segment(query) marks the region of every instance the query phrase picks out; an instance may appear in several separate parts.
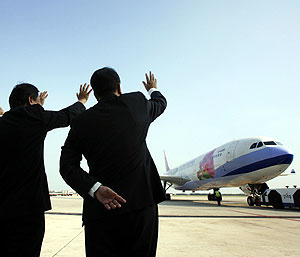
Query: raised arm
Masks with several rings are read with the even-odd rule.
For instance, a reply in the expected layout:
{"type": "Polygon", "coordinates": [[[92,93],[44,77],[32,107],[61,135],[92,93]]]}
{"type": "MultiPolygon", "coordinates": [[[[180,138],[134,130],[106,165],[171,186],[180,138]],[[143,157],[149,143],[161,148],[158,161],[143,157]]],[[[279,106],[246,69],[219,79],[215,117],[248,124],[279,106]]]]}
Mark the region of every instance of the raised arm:
{"type": "Polygon", "coordinates": [[[147,107],[151,122],[152,122],[159,116],[163,113],[166,108],[167,104],[167,102],[164,96],[158,91],[157,86],[157,80],[154,76],[154,75],[150,70],[149,75],[145,73],[146,79],[146,83],[144,80],[143,83],[145,88],[148,92],[149,93],[151,98],[148,102],[148,106],[147,107]]]}
{"type": "Polygon", "coordinates": [[[45,92],[41,92],[39,96],[40,98],[40,105],[43,106],[47,97],[48,97],[48,95],[47,91],[43,91],[45,92]]]}
{"type": "Polygon", "coordinates": [[[154,75],[150,70],[149,74],[149,78],[147,73],[145,74],[146,78],[146,83],[144,80],[143,83],[145,88],[148,92],[151,89],[157,89],[157,80],[154,76],[154,75]]]}
{"type": "Polygon", "coordinates": [[[83,105],[84,104],[88,101],[90,93],[92,92],[92,89],[89,90],[90,84],[89,86],[86,82],[83,86],[81,84],[80,87],[79,93],[76,93],[79,103],[80,101],[83,105]]]}
{"type": "MultiPolygon", "coordinates": [[[[72,105],[59,111],[44,111],[44,121],[46,128],[47,132],[53,129],[62,127],[66,127],[70,125],[71,121],[75,116],[79,114],[85,110],[85,108],[84,104],[88,101],[89,97],[90,94],[92,90],[88,90],[90,86],[86,83],[85,84],[80,86],[79,93],[76,94],[77,96],[78,101],[72,105]]],[[[46,97],[48,96],[47,92],[43,92],[40,96],[41,98],[41,103],[45,101],[46,97]],[[42,97],[44,98],[42,101],[42,97]]]]}

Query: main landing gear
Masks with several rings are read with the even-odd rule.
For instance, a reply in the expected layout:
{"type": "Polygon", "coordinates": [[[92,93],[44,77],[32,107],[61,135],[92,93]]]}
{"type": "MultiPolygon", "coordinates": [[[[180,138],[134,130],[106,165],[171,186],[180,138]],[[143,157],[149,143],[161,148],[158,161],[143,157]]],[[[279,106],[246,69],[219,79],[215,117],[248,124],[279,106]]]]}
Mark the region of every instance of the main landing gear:
{"type": "Polygon", "coordinates": [[[209,193],[208,196],[208,200],[211,201],[216,201],[221,202],[222,200],[222,195],[220,191],[219,192],[219,188],[215,188],[212,190],[214,190],[213,194],[209,193]],[[216,195],[217,190],[218,192],[216,195]]]}
{"type": "Polygon", "coordinates": [[[250,187],[251,195],[247,197],[247,202],[249,206],[255,206],[253,205],[260,206],[261,204],[260,197],[263,193],[265,190],[269,188],[267,184],[265,183],[261,184],[249,184],[248,186],[250,187]]]}

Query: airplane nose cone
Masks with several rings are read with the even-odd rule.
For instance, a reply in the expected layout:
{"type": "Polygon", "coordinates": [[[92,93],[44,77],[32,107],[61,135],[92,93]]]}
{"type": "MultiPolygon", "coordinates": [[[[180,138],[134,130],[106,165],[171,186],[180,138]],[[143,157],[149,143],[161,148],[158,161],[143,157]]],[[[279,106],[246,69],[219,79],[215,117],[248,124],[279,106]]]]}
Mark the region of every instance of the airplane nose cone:
{"type": "Polygon", "coordinates": [[[276,159],[277,164],[291,164],[293,160],[294,155],[293,154],[289,149],[282,147],[274,147],[272,150],[272,157],[276,159]]]}

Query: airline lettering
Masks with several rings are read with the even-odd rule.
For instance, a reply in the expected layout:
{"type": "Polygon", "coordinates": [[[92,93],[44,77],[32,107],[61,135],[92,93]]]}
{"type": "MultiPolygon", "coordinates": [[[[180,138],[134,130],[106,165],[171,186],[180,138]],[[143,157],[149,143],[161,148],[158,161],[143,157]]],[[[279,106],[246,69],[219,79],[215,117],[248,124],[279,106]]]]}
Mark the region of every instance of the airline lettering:
{"type": "Polygon", "coordinates": [[[217,158],[222,156],[222,152],[226,151],[224,150],[226,149],[221,149],[223,150],[219,150],[215,155],[214,153],[213,158],[217,158]]]}

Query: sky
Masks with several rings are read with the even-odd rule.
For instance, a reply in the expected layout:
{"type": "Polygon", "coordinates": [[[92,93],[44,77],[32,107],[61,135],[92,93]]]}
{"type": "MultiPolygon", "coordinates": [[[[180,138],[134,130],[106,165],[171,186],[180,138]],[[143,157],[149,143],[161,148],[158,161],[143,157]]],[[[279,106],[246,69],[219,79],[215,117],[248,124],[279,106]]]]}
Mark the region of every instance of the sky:
{"type": "MultiPolygon", "coordinates": [[[[36,85],[40,91],[48,91],[49,96],[44,106],[47,110],[59,110],[75,102],[80,84],[89,83],[90,76],[95,70],[105,66],[113,67],[119,73],[123,92],[141,91],[147,95],[142,83],[145,73],[151,70],[157,78],[159,90],[165,95],[168,101],[168,106],[164,114],[153,123],[149,131],[147,142],[150,151],[160,173],[165,172],[163,153],[165,149],[171,167],[175,167],[232,140],[252,136],[267,136],[277,139],[294,152],[294,160],[288,171],[295,169],[296,175],[275,178],[268,183],[270,187],[300,186],[300,154],[299,139],[300,123],[299,119],[300,103],[299,99],[300,91],[300,1],[262,1],[232,1],[168,0],[140,1],[64,0],[39,1],[1,0],[0,5],[0,85],[1,89],[0,106],[5,110],[9,110],[8,98],[12,89],[17,83],[26,82],[36,85]]],[[[45,142],[45,162],[50,190],[70,190],[59,175],[59,165],[60,149],[63,144],[69,129],[65,128],[49,132],[45,142]]],[[[96,105],[96,100],[91,96],[86,108],[96,105]]],[[[236,189],[224,189],[224,192],[240,192],[236,189]]],[[[83,166],[87,171],[87,165],[83,161],[83,166]]]]}

